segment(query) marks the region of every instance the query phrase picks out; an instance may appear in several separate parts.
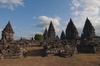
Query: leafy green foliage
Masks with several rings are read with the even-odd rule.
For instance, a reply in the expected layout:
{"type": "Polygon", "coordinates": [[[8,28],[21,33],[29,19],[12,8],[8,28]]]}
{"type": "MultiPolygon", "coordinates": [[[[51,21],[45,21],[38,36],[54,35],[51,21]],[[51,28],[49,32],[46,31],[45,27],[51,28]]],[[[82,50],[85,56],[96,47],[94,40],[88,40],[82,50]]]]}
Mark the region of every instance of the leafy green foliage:
{"type": "Polygon", "coordinates": [[[35,34],[34,39],[37,40],[43,40],[43,35],[41,34],[35,34]]]}

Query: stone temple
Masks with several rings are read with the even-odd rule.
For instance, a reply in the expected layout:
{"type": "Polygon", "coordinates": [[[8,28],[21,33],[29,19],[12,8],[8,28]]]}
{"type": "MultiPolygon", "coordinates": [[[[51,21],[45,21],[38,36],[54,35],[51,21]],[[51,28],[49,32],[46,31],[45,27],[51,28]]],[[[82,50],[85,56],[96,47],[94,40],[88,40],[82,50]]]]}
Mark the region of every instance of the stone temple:
{"type": "Polygon", "coordinates": [[[43,44],[42,47],[43,45],[43,50],[42,54],[43,56],[47,56],[49,54],[57,55],[63,57],[69,57],[73,55],[73,53],[74,53],[72,48],[66,40],[66,36],[64,32],[65,31],[62,31],[61,38],[60,40],[58,36],[56,36],[56,33],[52,22],[51,21],[48,29],[48,31],[46,28],[43,34],[44,38],[43,44]]]}
{"type": "Polygon", "coordinates": [[[8,23],[4,29],[3,29],[2,33],[2,37],[0,41],[0,59],[11,58],[9,59],[14,58],[20,58],[24,57],[24,50],[25,52],[24,46],[23,48],[24,44],[23,45],[23,47],[19,42],[19,41],[14,40],[14,32],[10,23],[10,21],[8,21],[8,23]]]}
{"type": "Polygon", "coordinates": [[[14,32],[10,23],[10,21],[9,21],[5,28],[4,28],[2,32],[2,36],[1,40],[4,41],[9,42],[14,41],[14,32]]]}
{"type": "Polygon", "coordinates": [[[46,28],[43,35],[45,40],[54,40],[56,37],[56,35],[54,27],[52,22],[51,20],[48,30],[46,28]]]}
{"type": "Polygon", "coordinates": [[[63,30],[60,37],[61,40],[65,40],[66,38],[66,36],[63,30]]]}
{"type": "MultiPolygon", "coordinates": [[[[79,37],[77,29],[72,20],[71,18],[69,22],[68,23],[68,24],[66,28],[66,31],[62,31],[60,38],[58,41],[59,43],[62,42],[62,44],[66,41],[68,46],[69,44],[71,48],[73,48],[75,53],[78,52],[92,53],[96,53],[100,52],[100,40],[99,42],[100,38],[100,37],[99,37],[95,35],[95,30],[89,19],[87,18],[84,25],[83,31],[81,37],[79,37]]],[[[49,30],[45,29],[43,36],[44,34],[44,40],[50,39],[54,40],[55,38],[55,33],[56,35],[55,30],[53,26],[52,22],[51,22],[48,29],[49,30]]],[[[54,42],[55,44],[55,41],[54,42]]]]}
{"type": "Polygon", "coordinates": [[[66,31],[66,39],[70,41],[73,40],[75,40],[79,38],[77,29],[76,28],[76,27],[73,22],[71,18],[67,26],[66,31]]]}
{"type": "Polygon", "coordinates": [[[44,39],[44,40],[48,39],[48,32],[47,28],[46,28],[43,35],[44,39]]]}
{"type": "Polygon", "coordinates": [[[80,41],[81,41],[79,45],[77,45],[77,48],[79,52],[83,52],[92,53],[96,53],[100,52],[100,41],[99,40],[100,38],[95,35],[95,30],[89,19],[87,18],[85,22],[85,24],[83,30],[83,34],[82,32],[81,37],[80,41]]]}
{"type": "Polygon", "coordinates": [[[42,47],[43,47],[42,51],[43,50],[42,54],[44,55],[51,54],[49,53],[56,55],[62,56],[64,57],[68,56],[69,57],[73,55],[73,54],[77,52],[81,53],[85,52],[83,53],[100,53],[100,37],[95,34],[95,29],[89,19],[87,18],[85,22],[81,36],[82,37],[79,37],[77,29],[72,20],[71,18],[64,32],[63,30],[59,39],[58,35],[57,37],[56,34],[55,30],[52,20],[50,23],[48,29],[46,28],[43,34],[43,39],[45,40],[40,41],[32,39],[34,38],[29,39],[23,38],[21,36],[21,39],[15,40],[14,37],[14,32],[12,27],[10,23],[10,21],[8,21],[8,23],[2,31],[2,33],[0,43],[0,59],[7,58],[7,57],[12,58],[20,57],[21,58],[25,56],[26,49],[24,48],[29,47],[33,47],[37,45],[35,44],[37,44],[42,47]]]}

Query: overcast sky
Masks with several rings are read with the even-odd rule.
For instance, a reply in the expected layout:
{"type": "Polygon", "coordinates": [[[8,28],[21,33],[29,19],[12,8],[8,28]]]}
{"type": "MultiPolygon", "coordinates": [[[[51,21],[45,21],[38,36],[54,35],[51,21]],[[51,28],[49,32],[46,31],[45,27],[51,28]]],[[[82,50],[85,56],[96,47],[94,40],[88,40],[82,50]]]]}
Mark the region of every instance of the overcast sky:
{"type": "MultiPolygon", "coordinates": [[[[44,30],[44,28],[47,28],[51,20],[53,22],[56,32],[56,34],[60,36],[62,30],[65,30],[68,23],[71,17],[75,25],[76,26],[79,33],[80,35],[82,32],[82,31],[86,18],[88,17],[95,28],[96,34],[100,36],[100,30],[99,32],[100,28],[100,0],[91,0],[93,1],[89,0],[0,0],[0,32],[1,30],[2,31],[10,19],[10,21],[12,26],[15,33],[15,38],[25,37],[25,38],[29,37],[33,37],[35,33],[40,33],[42,34],[44,30]]],[[[1,35],[1,32],[0,33],[1,35]]]]}

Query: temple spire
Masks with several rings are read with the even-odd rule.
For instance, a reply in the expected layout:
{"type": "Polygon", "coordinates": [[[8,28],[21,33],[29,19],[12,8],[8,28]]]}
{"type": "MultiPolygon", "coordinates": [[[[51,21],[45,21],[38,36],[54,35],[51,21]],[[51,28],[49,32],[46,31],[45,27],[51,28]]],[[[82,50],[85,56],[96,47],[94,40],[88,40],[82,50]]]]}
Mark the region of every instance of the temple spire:
{"type": "Polygon", "coordinates": [[[48,31],[46,27],[44,32],[43,35],[44,40],[48,39],[48,31]]]}
{"type": "Polygon", "coordinates": [[[14,32],[10,23],[10,21],[8,21],[8,23],[4,29],[3,28],[2,35],[2,39],[1,40],[5,41],[5,40],[9,42],[13,40],[14,40],[14,34],[13,36],[14,32]]]}
{"type": "Polygon", "coordinates": [[[66,36],[63,30],[60,37],[61,40],[65,40],[66,38],[66,36]]]}
{"type": "Polygon", "coordinates": [[[66,31],[66,39],[69,40],[73,40],[78,38],[79,36],[78,37],[78,32],[71,18],[70,19],[70,20],[67,26],[66,31]]]}
{"type": "Polygon", "coordinates": [[[55,35],[56,37],[55,32],[55,30],[52,22],[51,20],[48,30],[48,38],[53,40],[54,38],[55,40],[55,35]]]}
{"type": "Polygon", "coordinates": [[[87,18],[85,22],[84,29],[83,27],[83,32],[84,38],[88,39],[94,37],[95,35],[95,30],[89,19],[87,18]]]}
{"type": "Polygon", "coordinates": [[[14,33],[14,32],[10,23],[10,21],[8,21],[8,23],[2,32],[7,32],[15,34],[14,33]]]}

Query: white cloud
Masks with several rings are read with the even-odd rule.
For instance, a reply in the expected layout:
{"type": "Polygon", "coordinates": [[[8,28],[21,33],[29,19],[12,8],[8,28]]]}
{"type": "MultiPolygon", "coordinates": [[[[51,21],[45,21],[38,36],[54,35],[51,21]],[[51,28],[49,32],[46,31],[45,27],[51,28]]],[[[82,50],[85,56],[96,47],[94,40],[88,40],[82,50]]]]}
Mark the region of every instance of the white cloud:
{"type": "Polygon", "coordinates": [[[20,6],[24,6],[23,1],[24,0],[0,0],[0,8],[7,8],[13,10],[14,10],[14,7],[16,7],[20,5],[20,6]]]}
{"type": "Polygon", "coordinates": [[[60,25],[59,20],[60,22],[60,17],[52,18],[45,16],[39,16],[39,18],[38,18],[41,22],[42,23],[48,23],[49,24],[51,20],[53,22],[54,26],[59,26],[60,25]]]}
{"type": "Polygon", "coordinates": [[[36,24],[33,26],[44,28],[48,28],[49,25],[52,20],[52,22],[55,28],[56,32],[58,32],[60,30],[59,25],[60,27],[60,23],[59,20],[60,22],[60,17],[53,18],[45,16],[40,16],[38,17],[40,24],[36,24]]]}
{"type": "Polygon", "coordinates": [[[73,11],[72,14],[73,20],[77,23],[75,23],[77,28],[82,29],[85,21],[86,19],[86,17],[88,17],[92,23],[96,30],[96,33],[99,34],[100,34],[100,31],[96,28],[100,27],[97,25],[100,25],[100,0],[91,0],[93,1],[89,0],[72,0],[72,4],[71,9],[73,11]]]}

